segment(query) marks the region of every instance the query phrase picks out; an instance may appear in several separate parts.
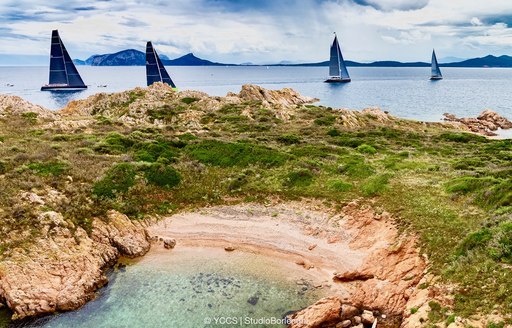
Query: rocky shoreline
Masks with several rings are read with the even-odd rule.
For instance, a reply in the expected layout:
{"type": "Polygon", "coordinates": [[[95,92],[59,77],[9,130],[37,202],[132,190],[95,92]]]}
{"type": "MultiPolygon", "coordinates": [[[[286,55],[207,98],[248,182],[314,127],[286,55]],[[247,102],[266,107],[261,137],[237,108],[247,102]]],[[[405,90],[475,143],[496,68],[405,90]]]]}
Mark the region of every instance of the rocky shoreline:
{"type": "Polygon", "coordinates": [[[92,223],[92,230],[90,234],[81,228],[73,226],[66,222],[59,213],[47,212],[41,214],[42,235],[35,240],[30,248],[25,250],[17,249],[10,250],[10,255],[0,263],[0,297],[13,312],[13,319],[16,320],[58,312],[78,309],[94,297],[96,290],[107,283],[105,271],[116,263],[120,256],[135,257],[145,255],[151,246],[145,228],[150,223],[130,220],[127,216],[115,211],[109,211],[107,222],[95,218],[92,223]]]}
{"type": "Polygon", "coordinates": [[[444,120],[450,122],[454,122],[459,123],[466,128],[472,132],[483,135],[488,136],[499,136],[495,131],[499,129],[507,130],[508,129],[512,129],[512,122],[506,118],[491,110],[487,109],[482,112],[478,117],[474,118],[459,118],[452,114],[446,113],[444,115],[444,120]]]}

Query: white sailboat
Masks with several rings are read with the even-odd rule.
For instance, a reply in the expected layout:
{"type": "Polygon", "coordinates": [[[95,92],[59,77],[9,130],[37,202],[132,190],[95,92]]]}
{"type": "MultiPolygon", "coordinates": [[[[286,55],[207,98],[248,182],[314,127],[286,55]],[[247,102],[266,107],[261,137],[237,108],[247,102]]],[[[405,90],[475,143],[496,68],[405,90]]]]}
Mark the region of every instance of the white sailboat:
{"type": "Polygon", "coordinates": [[[324,82],[328,83],[343,83],[350,82],[351,80],[340,49],[339,43],[337,37],[335,32],[334,40],[331,46],[330,51],[330,60],[329,73],[330,77],[324,82]]]}
{"type": "Polygon", "coordinates": [[[443,79],[443,77],[438,64],[435,52],[435,50],[434,49],[432,53],[431,70],[431,76],[430,80],[439,80],[443,79]]]}

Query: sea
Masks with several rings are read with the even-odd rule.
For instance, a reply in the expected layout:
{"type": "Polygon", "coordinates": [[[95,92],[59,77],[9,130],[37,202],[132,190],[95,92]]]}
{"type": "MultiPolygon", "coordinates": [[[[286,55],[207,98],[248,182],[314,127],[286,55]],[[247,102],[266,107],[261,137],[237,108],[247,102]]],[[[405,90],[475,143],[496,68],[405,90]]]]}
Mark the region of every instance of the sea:
{"type": "MultiPolygon", "coordinates": [[[[359,110],[370,107],[378,107],[395,116],[426,121],[441,121],[444,113],[451,113],[461,117],[474,117],[486,109],[492,109],[512,120],[512,69],[500,68],[442,68],[444,79],[440,81],[429,81],[430,68],[408,68],[348,67],[353,82],[344,84],[328,84],[323,82],[327,76],[328,68],[324,67],[231,66],[190,67],[166,67],[179,90],[199,90],[215,96],[222,96],[229,92],[239,92],[243,84],[255,84],[270,89],[293,88],[302,94],[320,99],[318,104],[335,108],[345,108],[359,110]]],[[[87,86],[87,90],[76,92],[58,92],[40,91],[40,86],[48,82],[48,67],[12,67],[2,66],[0,70],[0,93],[16,95],[47,108],[54,110],[64,107],[70,100],[81,99],[100,92],[112,93],[146,86],[145,67],[105,67],[77,66],[87,86]]]]}

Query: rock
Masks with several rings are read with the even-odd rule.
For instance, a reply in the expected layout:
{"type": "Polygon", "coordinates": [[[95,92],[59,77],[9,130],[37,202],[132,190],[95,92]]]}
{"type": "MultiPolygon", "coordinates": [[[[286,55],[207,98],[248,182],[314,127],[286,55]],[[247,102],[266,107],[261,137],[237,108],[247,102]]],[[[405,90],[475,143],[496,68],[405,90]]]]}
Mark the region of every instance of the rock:
{"type": "Polygon", "coordinates": [[[353,271],[347,271],[349,272],[335,273],[335,275],[334,273],[333,280],[341,282],[349,282],[359,280],[363,281],[368,280],[374,278],[374,275],[365,272],[353,271]]]}
{"type": "Polygon", "coordinates": [[[360,316],[354,316],[352,319],[353,324],[356,325],[362,324],[362,320],[360,316]]]}
{"type": "Polygon", "coordinates": [[[164,238],[163,241],[164,248],[168,249],[172,249],[174,248],[176,244],[176,240],[172,238],[164,238]]]}
{"type": "Polygon", "coordinates": [[[308,250],[312,251],[314,249],[317,247],[317,244],[312,244],[308,246],[308,250]]]}
{"type": "Polygon", "coordinates": [[[56,119],[60,116],[55,112],[38,105],[35,105],[17,96],[11,95],[0,94],[0,118],[9,115],[21,115],[25,113],[33,113],[37,114],[37,118],[49,119],[50,120],[56,119]]]}
{"type": "Polygon", "coordinates": [[[364,325],[361,323],[358,324],[353,326],[353,328],[364,328],[364,325]]]}
{"type": "Polygon", "coordinates": [[[320,300],[308,307],[291,315],[291,319],[294,319],[288,328],[317,328],[336,324],[341,320],[340,313],[342,304],[341,299],[335,296],[327,297],[320,300]]]}
{"type": "Polygon", "coordinates": [[[231,252],[235,250],[235,247],[231,246],[228,246],[224,247],[224,250],[228,252],[231,252]]]}
{"type": "Polygon", "coordinates": [[[146,232],[141,223],[132,221],[120,213],[109,213],[109,224],[99,219],[93,219],[90,237],[81,227],[75,229],[63,220],[61,214],[52,211],[41,214],[42,223],[52,225],[52,233],[35,238],[27,250],[20,249],[11,250],[10,257],[2,260],[2,269],[0,273],[0,297],[14,313],[13,319],[20,319],[57,312],[77,309],[95,296],[95,291],[107,283],[107,278],[103,271],[114,264],[122,254],[131,257],[145,254],[149,248],[146,232]]]}
{"type": "Polygon", "coordinates": [[[352,324],[351,320],[345,320],[341,322],[336,325],[336,328],[346,328],[351,326],[352,324]]]}
{"type": "Polygon", "coordinates": [[[255,295],[253,296],[252,296],[247,300],[247,304],[248,303],[254,306],[255,305],[258,303],[259,299],[259,297],[255,295]]]}
{"type": "Polygon", "coordinates": [[[482,112],[477,118],[457,118],[455,115],[446,113],[444,115],[446,121],[457,122],[461,124],[471,131],[477,133],[488,136],[494,136],[498,134],[492,132],[500,128],[503,129],[508,129],[512,128],[512,121],[511,121],[495,112],[487,109],[482,112]]]}
{"type": "Polygon", "coordinates": [[[373,323],[375,320],[375,318],[372,312],[368,311],[364,310],[361,316],[361,319],[363,324],[373,324],[373,323]]]}
{"type": "Polygon", "coordinates": [[[347,304],[343,304],[341,308],[341,319],[343,320],[350,319],[360,313],[359,309],[351,305],[347,304]]]}

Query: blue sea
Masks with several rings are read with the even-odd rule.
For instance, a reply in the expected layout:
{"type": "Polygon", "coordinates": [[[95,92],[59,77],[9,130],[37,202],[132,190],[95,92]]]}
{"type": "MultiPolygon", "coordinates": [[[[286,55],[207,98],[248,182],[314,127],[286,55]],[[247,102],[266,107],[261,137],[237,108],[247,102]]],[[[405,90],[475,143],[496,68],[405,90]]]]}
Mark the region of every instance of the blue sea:
{"type": "MultiPolygon", "coordinates": [[[[353,81],[347,84],[327,84],[323,82],[327,74],[327,67],[259,67],[167,67],[170,74],[180,90],[201,90],[211,95],[222,96],[229,92],[238,92],[243,84],[250,83],[271,89],[292,88],[303,94],[321,99],[319,104],[336,108],[362,109],[368,107],[378,107],[399,117],[430,121],[441,121],[443,113],[448,112],[460,116],[475,116],[485,109],[492,109],[512,120],[512,69],[472,68],[443,68],[444,80],[433,82],[429,80],[430,68],[382,68],[348,67],[353,81]]],[[[131,89],[138,86],[145,86],[145,67],[102,67],[78,66],[85,83],[89,86],[88,90],[73,93],[40,91],[40,86],[48,82],[48,67],[0,67],[0,93],[14,94],[32,102],[54,110],[64,107],[70,99],[81,99],[99,92],[116,92],[131,89]]]]}

